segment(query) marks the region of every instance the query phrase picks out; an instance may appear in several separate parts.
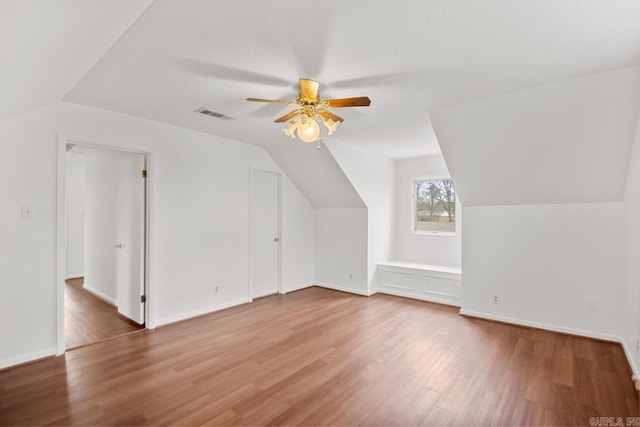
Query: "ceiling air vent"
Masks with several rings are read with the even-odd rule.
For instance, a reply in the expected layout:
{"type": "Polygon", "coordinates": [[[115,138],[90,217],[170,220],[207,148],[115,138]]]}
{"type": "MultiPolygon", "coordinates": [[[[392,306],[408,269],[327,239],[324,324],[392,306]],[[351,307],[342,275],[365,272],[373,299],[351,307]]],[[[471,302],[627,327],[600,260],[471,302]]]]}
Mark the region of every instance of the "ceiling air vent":
{"type": "Polygon", "coordinates": [[[233,118],[229,116],[216,112],[207,109],[203,107],[202,107],[195,110],[193,111],[195,112],[225,120],[232,120],[233,118]]]}

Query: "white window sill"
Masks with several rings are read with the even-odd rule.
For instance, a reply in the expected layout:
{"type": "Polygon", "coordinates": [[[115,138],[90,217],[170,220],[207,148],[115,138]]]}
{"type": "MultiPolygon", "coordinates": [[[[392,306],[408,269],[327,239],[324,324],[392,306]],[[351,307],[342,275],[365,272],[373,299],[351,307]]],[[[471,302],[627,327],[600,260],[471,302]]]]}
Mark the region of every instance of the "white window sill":
{"type": "Polygon", "coordinates": [[[458,237],[460,233],[454,232],[439,232],[419,231],[412,231],[408,234],[418,236],[440,237],[458,237]]]}

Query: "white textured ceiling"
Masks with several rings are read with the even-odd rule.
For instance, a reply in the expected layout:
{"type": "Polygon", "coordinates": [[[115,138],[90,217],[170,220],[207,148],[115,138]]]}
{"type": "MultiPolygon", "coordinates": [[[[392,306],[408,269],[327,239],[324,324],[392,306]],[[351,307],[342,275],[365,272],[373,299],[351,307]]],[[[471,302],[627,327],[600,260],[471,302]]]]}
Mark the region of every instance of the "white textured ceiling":
{"type": "Polygon", "coordinates": [[[266,149],[269,154],[315,208],[361,208],[367,207],[329,150],[320,142],[320,149],[316,149],[306,144],[302,144],[288,141],[282,144],[276,144],[266,149]]]}
{"type": "Polygon", "coordinates": [[[321,81],[321,94],[326,98],[368,95],[372,100],[372,107],[334,110],[346,119],[338,131],[341,139],[395,158],[411,157],[440,151],[427,112],[429,108],[453,105],[639,63],[640,59],[640,1],[632,0],[540,0],[533,1],[465,0],[398,1],[364,0],[337,1],[248,0],[232,1],[188,0],[157,0],[67,96],[66,100],[161,121],[267,147],[289,142],[273,119],[288,111],[287,106],[246,103],[245,97],[294,99],[299,76],[321,81]],[[200,106],[234,117],[229,122],[193,113],[200,106]]]}
{"type": "Polygon", "coordinates": [[[0,0],[0,95],[0,120],[41,107],[49,103],[62,99],[133,23],[150,4],[152,0],[96,0],[92,1],[0,0]]]}
{"type": "Polygon", "coordinates": [[[527,204],[610,202],[622,201],[632,143],[634,138],[640,102],[640,66],[635,66],[596,74],[456,106],[432,110],[432,119],[448,167],[456,183],[456,190],[464,206],[527,204]]]}

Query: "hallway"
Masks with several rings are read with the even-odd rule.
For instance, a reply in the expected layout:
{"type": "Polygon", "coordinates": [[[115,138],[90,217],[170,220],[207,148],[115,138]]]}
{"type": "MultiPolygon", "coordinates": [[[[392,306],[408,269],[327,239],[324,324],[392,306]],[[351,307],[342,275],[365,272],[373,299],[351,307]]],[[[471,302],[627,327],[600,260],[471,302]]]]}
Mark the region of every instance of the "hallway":
{"type": "Polygon", "coordinates": [[[128,333],[145,328],[119,314],[116,307],[99,298],[83,288],[83,278],[67,279],[65,289],[65,334],[66,348],[71,349],[128,333]]]}

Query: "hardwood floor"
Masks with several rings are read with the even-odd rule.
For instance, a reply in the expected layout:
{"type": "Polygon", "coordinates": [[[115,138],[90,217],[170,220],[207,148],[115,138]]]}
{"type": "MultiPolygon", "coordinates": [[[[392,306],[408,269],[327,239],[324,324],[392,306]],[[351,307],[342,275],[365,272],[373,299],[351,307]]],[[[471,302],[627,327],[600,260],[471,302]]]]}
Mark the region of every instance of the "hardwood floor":
{"type": "Polygon", "coordinates": [[[267,297],[248,304],[153,330],[131,334],[68,352],[66,356],[44,360],[0,372],[0,425],[17,425],[404,425],[589,425],[589,417],[638,415],[638,403],[627,362],[619,345],[540,330],[524,328],[459,316],[456,308],[384,295],[367,298],[319,288],[310,288],[282,296],[267,297]]]}
{"type": "Polygon", "coordinates": [[[117,312],[117,308],[97,297],[82,287],[83,279],[67,279],[65,289],[65,340],[67,349],[69,349],[93,343],[142,329],[143,327],[121,315],[117,312]]]}

